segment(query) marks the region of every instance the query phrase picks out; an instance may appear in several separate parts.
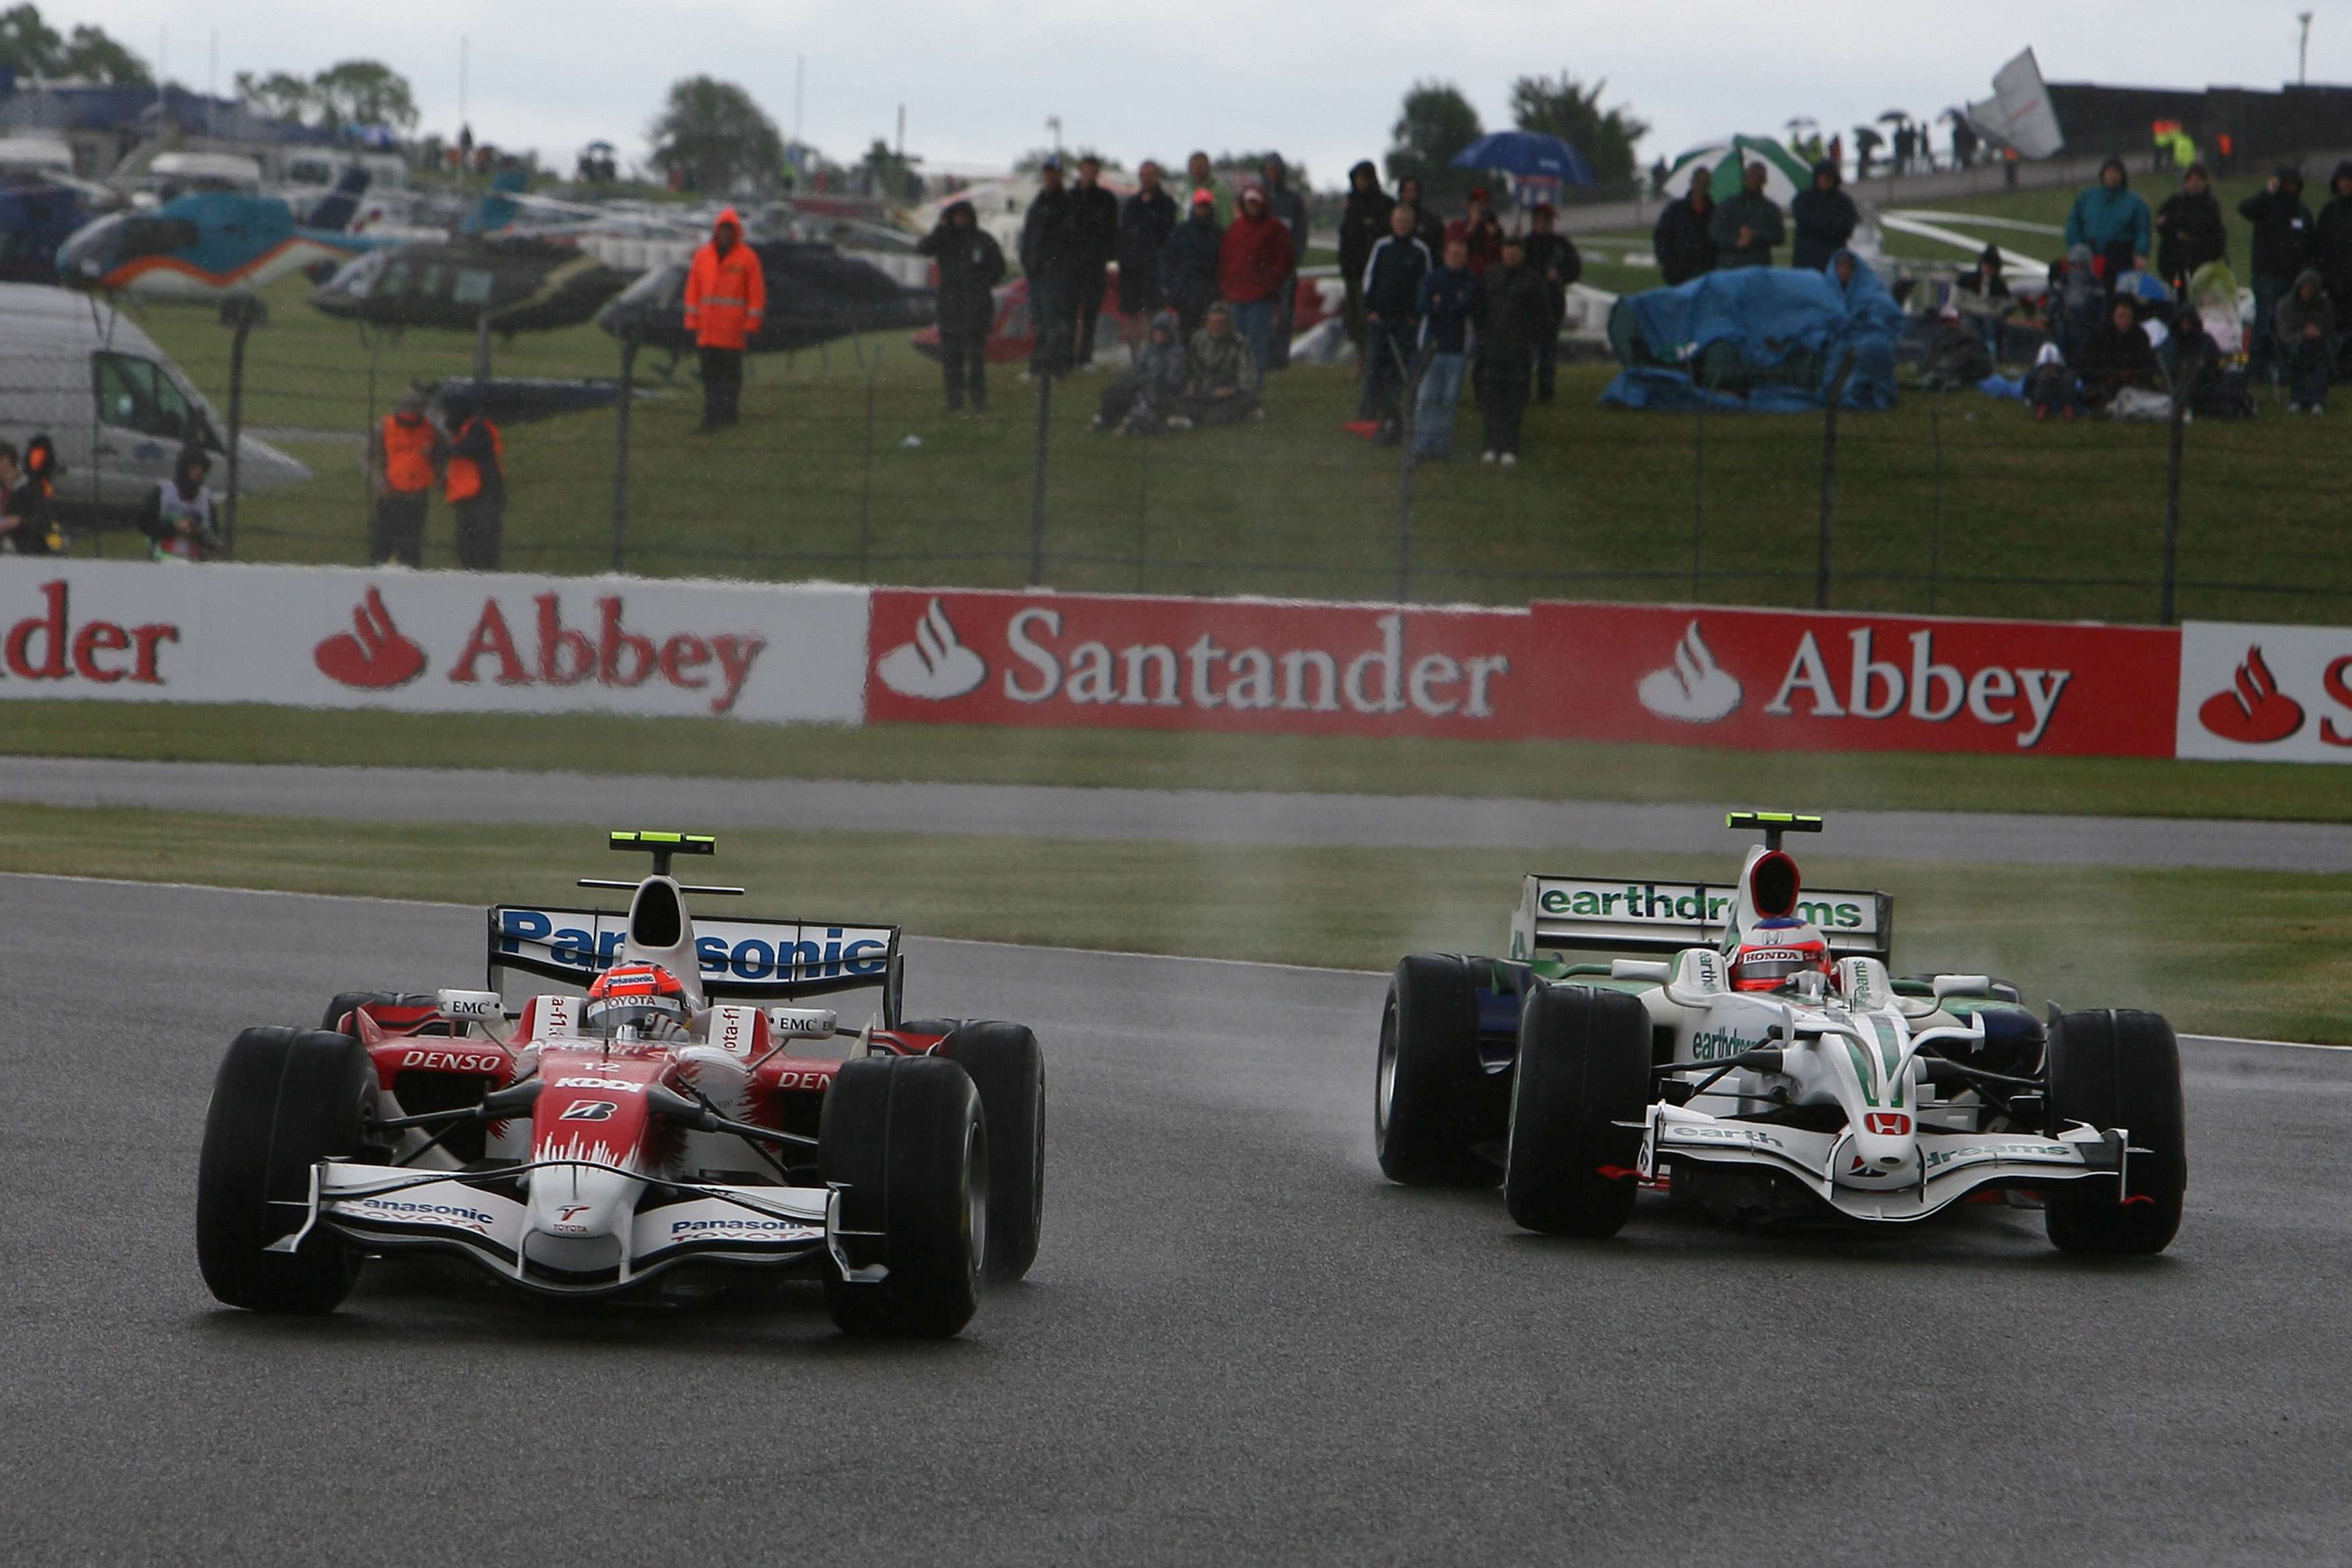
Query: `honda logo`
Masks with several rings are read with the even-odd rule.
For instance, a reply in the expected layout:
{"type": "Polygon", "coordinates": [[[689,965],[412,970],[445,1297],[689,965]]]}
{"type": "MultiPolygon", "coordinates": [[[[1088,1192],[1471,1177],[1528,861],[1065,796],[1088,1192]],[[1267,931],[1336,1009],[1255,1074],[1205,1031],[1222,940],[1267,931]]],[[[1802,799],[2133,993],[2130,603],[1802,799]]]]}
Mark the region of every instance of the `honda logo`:
{"type": "Polygon", "coordinates": [[[1910,1117],[1902,1113],[1873,1112],[1866,1114],[1864,1120],[1866,1131],[1871,1134],[1882,1136],[1901,1136],[1908,1134],[1913,1130],[1910,1117]]]}

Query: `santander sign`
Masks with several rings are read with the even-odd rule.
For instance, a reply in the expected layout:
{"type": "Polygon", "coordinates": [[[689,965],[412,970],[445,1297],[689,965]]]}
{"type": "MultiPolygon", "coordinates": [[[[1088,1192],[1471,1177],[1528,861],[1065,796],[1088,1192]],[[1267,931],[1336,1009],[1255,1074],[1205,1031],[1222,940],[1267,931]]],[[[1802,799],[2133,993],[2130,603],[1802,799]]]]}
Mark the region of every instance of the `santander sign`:
{"type": "Polygon", "coordinates": [[[906,721],[1504,736],[1526,734],[1534,716],[1523,695],[1526,613],[1225,600],[878,590],[873,599],[868,717],[906,721]]]}

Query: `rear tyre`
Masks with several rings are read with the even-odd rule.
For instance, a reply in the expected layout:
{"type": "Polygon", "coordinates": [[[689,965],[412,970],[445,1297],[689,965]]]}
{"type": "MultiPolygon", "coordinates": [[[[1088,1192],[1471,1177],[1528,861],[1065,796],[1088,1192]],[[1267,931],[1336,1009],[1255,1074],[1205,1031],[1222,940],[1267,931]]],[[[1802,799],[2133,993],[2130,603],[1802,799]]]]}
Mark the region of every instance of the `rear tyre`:
{"type": "Polygon", "coordinates": [[[1041,1047],[1027,1026],[1002,1022],[968,1021],[956,1027],[940,1046],[938,1055],[959,1064],[972,1079],[983,1109],[991,1154],[986,1268],[988,1279],[1000,1282],[1022,1279],[1034,1260],[1041,1231],[1045,1146],[1045,1073],[1041,1047]]]}
{"type": "Polygon", "coordinates": [[[362,1114],[376,1082],[371,1058],[354,1039],[340,1034],[266,1026],[244,1030],[232,1044],[215,1079],[198,1169],[197,1248],[201,1272],[215,1297],[227,1305],[265,1312],[326,1312],[339,1304],[357,1279],[362,1259],[354,1245],[325,1226],[315,1226],[297,1252],[280,1254],[264,1249],[300,1227],[312,1165],[321,1159],[362,1152],[362,1114]]]}
{"type": "Polygon", "coordinates": [[[2151,1255],[2166,1249],[2177,1234],[2183,1208],[2186,1181],[2185,1123],[2178,1042],[2167,1020],[2158,1014],[2123,1009],[2067,1013],[2051,1031],[2047,1048],[2049,1130],[2053,1136],[2077,1122],[2127,1131],[2133,1152],[2126,1155],[2124,1184],[2095,1177],[2052,1187],[2045,1194],[2045,1225],[2050,1242],[2063,1252],[2091,1255],[2151,1255]]]}
{"type": "Polygon", "coordinates": [[[1501,1101],[1500,1087],[1486,1070],[1478,1050],[1478,998],[1469,960],[1450,953],[1406,956],[1396,968],[1381,1017],[1376,1079],[1375,1131],[1377,1158],[1389,1179],[1409,1185],[1491,1187],[1502,1174],[1494,1161],[1474,1152],[1474,1144],[1501,1142],[1506,1130],[1492,1109],[1501,1101]]]}
{"type": "Polygon", "coordinates": [[[880,1263],[888,1272],[879,1282],[856,1282],[837,1275],[826,1280],[827,1309],[843,1332],[866,1336],[948,1337],[961,1331],[975,1312],[986,1259],[989,1199],[987,1130],[981,1097],[962,1067],[944,1058],[876,1057],[845,1062],[825,1098],[819,1131],[821,1180],[840,1184],[839,1224],[842,1246],[854,1268],[880,1263]]]}
{"type": "Polygon", "coordinates": [[[353,1009],[365,1005],[383,1005],[422,1007],[432,1007],[437,1005],[437,996],[427,994],[404,994],[373,991],[354,991],[339,994],[332,998],[328,1005],[320,1028],[328,1031],[340,1031],[344,1019],[353,1009]]]}
{"type": "Polygon", "coordinates": [[[1634,1175],[1650,1096],[1651,1032],[1647,1011],[1632,994],[1548,983],[1530,991],[1524,1005],[1510,1112],[1510,1132],[1504,1184],[1507,1208],[1515,1222],[1530,1230],[1561,1236],[1604,1237],[1615,1234],[1632,1215],[1636,1186],[1634,1175]]]}

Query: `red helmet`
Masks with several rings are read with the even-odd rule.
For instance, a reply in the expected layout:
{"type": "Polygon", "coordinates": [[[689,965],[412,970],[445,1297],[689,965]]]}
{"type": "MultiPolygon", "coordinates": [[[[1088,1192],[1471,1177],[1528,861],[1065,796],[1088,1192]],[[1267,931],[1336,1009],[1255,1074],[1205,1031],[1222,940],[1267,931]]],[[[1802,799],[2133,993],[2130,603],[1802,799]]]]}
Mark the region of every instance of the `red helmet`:
{"type": "Polygon", "coordinates": [[[682,984],[669,971],[655,963],[619,964],[599,976],[587,991],[582,1026],[584,1034],[614,1038],[624,1027],[634,1031],[634,1038],[659,1039],[689,1028],[693,1008],[682,984]]]}
{"type": "Polygon", "coordinates": [[[1760,921],[1745,934],[1732,959],[1731,976],[1734,988],[1740,991],[1768,991],[1779,988],[1792,975],[1808,970],[1829,973],[1833,966],[1828,946],[1821,932],[1808,922],[1797,919],[1782,918],[1760,921]]]}

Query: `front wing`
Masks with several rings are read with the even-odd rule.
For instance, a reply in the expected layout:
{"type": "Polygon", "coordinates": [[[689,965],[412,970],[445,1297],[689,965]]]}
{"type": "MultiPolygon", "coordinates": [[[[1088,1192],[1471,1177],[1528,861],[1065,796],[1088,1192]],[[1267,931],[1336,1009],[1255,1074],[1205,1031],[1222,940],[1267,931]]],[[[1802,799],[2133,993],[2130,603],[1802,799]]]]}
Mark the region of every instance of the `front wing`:
{"type": "Polygon", "coordinates": [[[850,1270],[840,1247],[838,1217],[838,1194],[827,1189],[667,1183],[672,1191],[691,1195],[634,1215],[625,1252],[611,1278],[571,1282],[529,1268],[524,1258],[528,1205],[493,1188],[537,1168],[577,1166],[581,1162],[551,1162],[478,1173],[424,1173],[326,1160],[314,1166],[302,1225],[271,1249],[291,1252],[318,1226],[324,1225],[373,1250],[434,1249],[457,1252],[511,1283],[555,1294],[597,1294],[627,1288],[678,1263],[697,1259],[732,1264],[781,1266],[805,1262],[828,1253],[853,1278],[879,1278],[880,1269],[850,1270]]]}
{"type": "Polygon", "coordinates": [[[2079,1126],[2055,1136],[1920,1131],[1918,1173],[1878,1188],[1841,1184],[1837,1177],[1851,1134],[1815,1132],[1780,1125],[1718,1119],[1659,1102],[1652,1105],[1644,1127],[1638,1173],[1644,1181],[1654,1180],[1666,1159],[1764,1168],[1793,1179],[1839,1212],[1862,1220],[1901,1223],[1925,1219],[1989,1184],[2125,1179],[2130,1150],[2127,1131],[2079,1126]]]}

